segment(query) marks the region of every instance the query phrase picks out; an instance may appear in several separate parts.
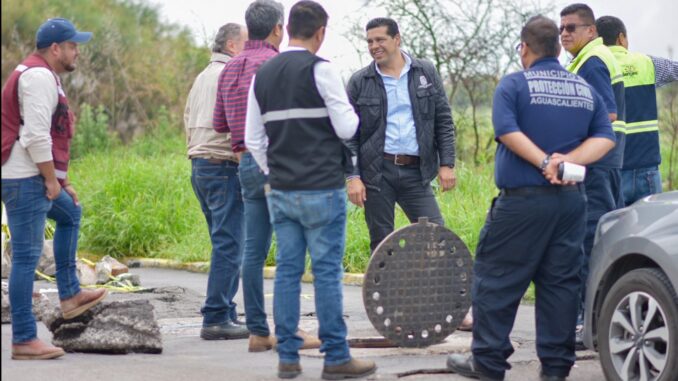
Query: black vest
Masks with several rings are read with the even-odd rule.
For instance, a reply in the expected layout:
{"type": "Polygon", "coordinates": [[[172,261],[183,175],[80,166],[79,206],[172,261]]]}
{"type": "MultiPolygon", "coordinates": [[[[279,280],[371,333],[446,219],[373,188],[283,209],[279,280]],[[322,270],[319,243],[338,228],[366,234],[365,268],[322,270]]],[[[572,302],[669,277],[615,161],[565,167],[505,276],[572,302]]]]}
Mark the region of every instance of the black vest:
{"type": "Polygon", "coordinates": [[[344,187],[343,154],[343,145],[333,129],[324,100],[318,92],[314,76],[314,65],[322,59],[305,50],[284,52],[269,60],[260,67],[255,78],[254,93],[260,107],[262,117],[269,142],[267,151],[268,165],[270,169],[269,182],[273,189],[288,190],[309,190],[338,189],[344,187]]]}

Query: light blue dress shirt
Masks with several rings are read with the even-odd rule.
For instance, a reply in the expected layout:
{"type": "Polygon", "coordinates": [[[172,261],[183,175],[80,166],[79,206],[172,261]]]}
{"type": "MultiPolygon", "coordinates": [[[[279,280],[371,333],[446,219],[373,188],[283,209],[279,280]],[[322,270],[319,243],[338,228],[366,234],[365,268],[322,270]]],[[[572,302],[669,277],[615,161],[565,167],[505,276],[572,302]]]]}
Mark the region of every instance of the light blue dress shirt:
{"type": "Polygon", "coordinates": [[[387,103],[388,107],[386,132],[384,152],[391,154],[403,154],[419,156],[419,149],[416,135],[416,131],[408,87],[408,75],[411,65],[411,59],[407,54],[403,53],[402,54],[406,62],[398,79],[380,72],[378,65],[376,65],[376,69],[383,80],[387,96],[387,103]]]}

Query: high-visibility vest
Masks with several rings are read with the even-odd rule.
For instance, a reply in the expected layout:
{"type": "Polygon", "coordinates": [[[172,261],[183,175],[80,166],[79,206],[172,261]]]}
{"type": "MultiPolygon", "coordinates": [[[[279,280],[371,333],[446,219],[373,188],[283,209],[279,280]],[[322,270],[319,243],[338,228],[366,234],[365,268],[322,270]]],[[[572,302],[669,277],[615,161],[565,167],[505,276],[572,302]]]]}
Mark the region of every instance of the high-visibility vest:
{"type": "MultiPolygon", "coordinates": [[[[616,84],[623,84],[623,76],[620,66],[615,57],[608,47],[604,45],[601,37],[598,37],[587,44],[567,66],[567,70],[573,73],[577,74],[579,70],[590,57],[598,57],[606,66],[610,74],[611,84],[614,90],[616,84]]],[[[616,121],[612,123],[614,131],[620,134],[625,134],[625,119],[624,115],[623,104],[619,104],[625,100],[623,99],[616,99],[618,109],[616,121]]],[[[619,145],[619,140],[616,145],[619,145]]]]}
{"type": "Polygon", "coordinates": [[[623,165],[623,169],[637,169],[658,166],[661,161],[659,139],[655,71],[654,63],[650,57],[642,53],[630,52],[622,46],[611,46],[610,49],[621,67],[625,88],[626,114],[626,142],[623,165]]]}

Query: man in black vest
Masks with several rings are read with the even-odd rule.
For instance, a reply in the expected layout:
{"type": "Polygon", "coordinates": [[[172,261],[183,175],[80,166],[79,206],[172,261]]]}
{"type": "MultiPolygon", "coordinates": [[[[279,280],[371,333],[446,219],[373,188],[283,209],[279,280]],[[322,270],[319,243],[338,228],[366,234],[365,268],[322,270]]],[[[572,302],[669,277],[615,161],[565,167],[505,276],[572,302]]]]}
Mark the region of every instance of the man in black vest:
{"type": "Polygon", "coordinates": [[[250,88],[245,136],[245,144],[264,173],[269,174],[268,207],[277,238],[277,266],[274,291],[274,318],[279,358],[278,377],[292,379],[301,373],[298,351],[304,341],[296,334],[299,320],[300,281],[304,271],[306,250],[311,254],[321,348],[325,355],[322,377],[326,379],[358,378],[371,374],[377,369],[373,361],[352,360],[346,339],[347,330],[342,314],[342,263],[345,242],[346,198],[344,191],[344,149],[341,139],[347,139],[355,134],[358,120],[349,103],[339,74],[331,64],[315,55],[324,39],[328,16],[320,5],[312,1],[300,1],[291,8],[287,30],[290,37],[289,48],[260,66],[250,88]]]}

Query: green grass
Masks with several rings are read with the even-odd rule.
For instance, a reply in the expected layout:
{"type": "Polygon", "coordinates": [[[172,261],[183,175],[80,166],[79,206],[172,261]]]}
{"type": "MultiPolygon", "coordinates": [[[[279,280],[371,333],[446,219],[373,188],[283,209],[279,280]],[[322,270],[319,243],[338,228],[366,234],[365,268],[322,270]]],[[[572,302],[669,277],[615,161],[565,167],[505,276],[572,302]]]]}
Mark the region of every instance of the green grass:
{"type": "MultiPolygon", "coordinates": [[[[130,146],[113,147],[105,151],[87,154],[72,163],[71,178],[79,193],[84,212],[81,230],[80,249],[89,253],[119,257],[136,256],[175,259],[186,262],[209,260],[211,250],[206,223],[190,184],[190,162],[186,159],[183,138],[166,133],[140,139],[130,146]]],[[[454,191],[444,193],[436,191],[439,204],[447,225],[465,241],[472,253],[477,243],[478,235],[491,199],[496,192],[493,183],[491,166],[472,168],[460,162],[457,169],[458,185],[454,191]]],[[[350,205],[348,213],[346,249],[344,264],[347,272],[364,272],[369,260],[369,238],[362,209],[350,205]]],[[[402,227],[409,223],[399,208],[396,212],[396,227],[402,227]]],[[[274,264],[275,242],[266,263],[274,264]]]]}

